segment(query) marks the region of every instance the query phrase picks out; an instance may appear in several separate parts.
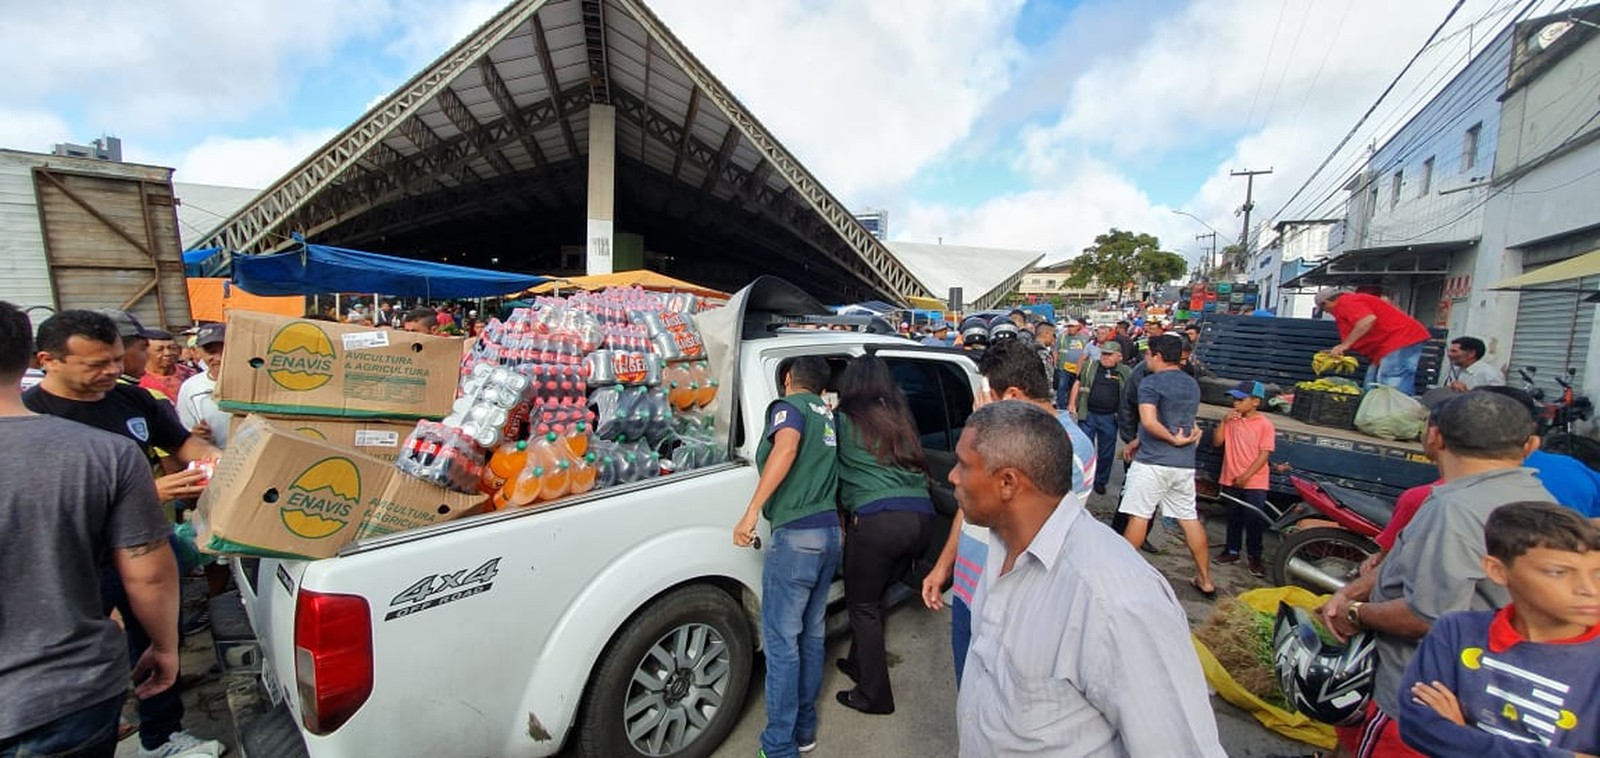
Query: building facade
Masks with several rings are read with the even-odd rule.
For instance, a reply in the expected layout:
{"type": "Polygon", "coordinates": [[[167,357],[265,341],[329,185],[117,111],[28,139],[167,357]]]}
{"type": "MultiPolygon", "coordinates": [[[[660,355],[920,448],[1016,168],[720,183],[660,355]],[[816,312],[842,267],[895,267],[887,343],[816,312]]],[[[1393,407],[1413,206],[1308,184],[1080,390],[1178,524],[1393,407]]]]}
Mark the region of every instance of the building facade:
{"type": "Polygon", "coordinates": [[[1336,219],[1278,221],[1263,237],[1264,243],[1254,258],[1249,280],[1260,285],[1260,303],[1280,316],[1305,318],[1314,315],[1314,290],[1283,286],[1329,258],[1330,231],[1340,222],[1336,219]]]}
{"type": "Polygon", "coordinates": [[[1024,300],[1065,303],[1092,303],[1116,298],[1115,294],[1092,280],[1086,285],[1075,287],[1070,285],[1067,280],[1071,277],[1070,260],[1036,267],[1024,273],[1018,285],[1017,294],[1024,300]]]}

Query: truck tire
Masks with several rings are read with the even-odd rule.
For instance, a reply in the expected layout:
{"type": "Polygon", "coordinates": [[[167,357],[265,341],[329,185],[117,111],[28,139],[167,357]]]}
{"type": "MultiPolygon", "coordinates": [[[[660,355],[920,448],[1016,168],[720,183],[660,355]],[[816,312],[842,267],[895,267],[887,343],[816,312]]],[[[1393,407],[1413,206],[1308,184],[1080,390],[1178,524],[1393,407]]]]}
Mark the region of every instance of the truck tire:
{"type": "Polygon", "coordinates": [[[741,715],[750,682],[754,655],[750,626],[742,607],[724,591],[704,585],[683,587],[658,598],[630,620],[608,646],[585,692],[578,723],[580,754],[597,758],[653,757],[705,758],[719,747],[741,715]]]}
{"type": "Polygon", "coordinates": [[[1371,540],[1341,528],[1331,527],[1301,528],[1284,535],[1269,567],[1270,577],[1276,586],[1299,586],[1319,594],[1332,593],[1354,578],[1361,563],[1368,557],[1378,552],[1378,545],[1371,540]],[[1307,575],[1311,569],[1326,579],[1307,575]]]}

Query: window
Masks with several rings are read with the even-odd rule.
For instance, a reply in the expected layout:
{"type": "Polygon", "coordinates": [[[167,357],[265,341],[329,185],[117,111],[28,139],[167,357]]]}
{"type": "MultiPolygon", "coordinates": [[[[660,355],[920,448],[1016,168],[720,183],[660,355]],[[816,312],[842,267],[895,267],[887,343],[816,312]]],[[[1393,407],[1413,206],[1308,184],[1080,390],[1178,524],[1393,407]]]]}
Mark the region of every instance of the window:
{"type": "Polygon", "coordinates": [[[1430,193],[1434,167],[1435,163],[1435,158],[1431,156],[1423,163],[1419,191],[1419,197],[1425,197],[1430,193]]]}
{"type": "Polygon", "coordinates": [[[1403,185],[1403,171],[1396,171],[1392,176],[1389,208],[1393,209],[1398,203],[1400,199],[1403,185]]]}
{"type": "Polygon", "coordinates": [[[914,359],[886,358],[892,374],[906,396],[925,450],[932,451],[952,452],[971,412],[972,390],[964,375],[949,363],[914,359]]]}
{"type": "Polygon", "coordinates": [[[1475,167],[1483,123],[1479,122],[1466,130],[1463,142],[1461,165],[1462,171],[1468,171],[1475,167]]]}

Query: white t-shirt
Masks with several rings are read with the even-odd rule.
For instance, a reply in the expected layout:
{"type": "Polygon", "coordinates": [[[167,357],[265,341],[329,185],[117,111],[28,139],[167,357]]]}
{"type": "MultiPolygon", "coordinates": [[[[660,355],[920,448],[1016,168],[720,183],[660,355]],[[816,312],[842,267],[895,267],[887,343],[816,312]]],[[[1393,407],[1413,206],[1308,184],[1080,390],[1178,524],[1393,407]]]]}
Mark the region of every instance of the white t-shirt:
{"type": "Polygon", "coordinates": [[[220,409],[214,399],[215,381],[203,372],[185,380],[180,389],[177,404],[179,418],[184,427],[192,431],[201,421],[205,421],[210,427],[215,446],[225,450],[231,416],[220,409]]]}

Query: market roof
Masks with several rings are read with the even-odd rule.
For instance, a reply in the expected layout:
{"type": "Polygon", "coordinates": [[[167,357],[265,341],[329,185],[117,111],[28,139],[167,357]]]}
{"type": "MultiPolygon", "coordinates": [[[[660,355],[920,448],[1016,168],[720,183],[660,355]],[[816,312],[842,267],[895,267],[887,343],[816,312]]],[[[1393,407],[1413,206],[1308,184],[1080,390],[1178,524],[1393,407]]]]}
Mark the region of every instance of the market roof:
{"type": "Polygon", "coordinates": [[[173,190],[178,202],[177,214],[180,243],[185,250],[194,249],[198,241],[208,235],[257,196],[261,190],[219,185],[200,184],[174,181],[173,190]]]}
{"type": "Polygon", "coordinates": [[[781,275],[832,301],[880,298],[898,301],[930,292],[774,138],[639,0],[516,0],[195,244],[258,254],[285,248],[293,231],[319,243],[544,273],[578,273],[584,241],[589,113],[601,103],[616,108],[616,230],[643,236],[644,246],[672,276],[732,291],[762,272],[781,275]]]}
{"type": "Polygon", "coordinates": [[[1044,257],[1041,251],[970,247],[965,246],[888,241],[886,245],[924,287],[936,297],[944,297],[952,287],[962,287],[965,310],[980,310],[992,307],[1016,287],[1023,275],[1044,257]]]}

